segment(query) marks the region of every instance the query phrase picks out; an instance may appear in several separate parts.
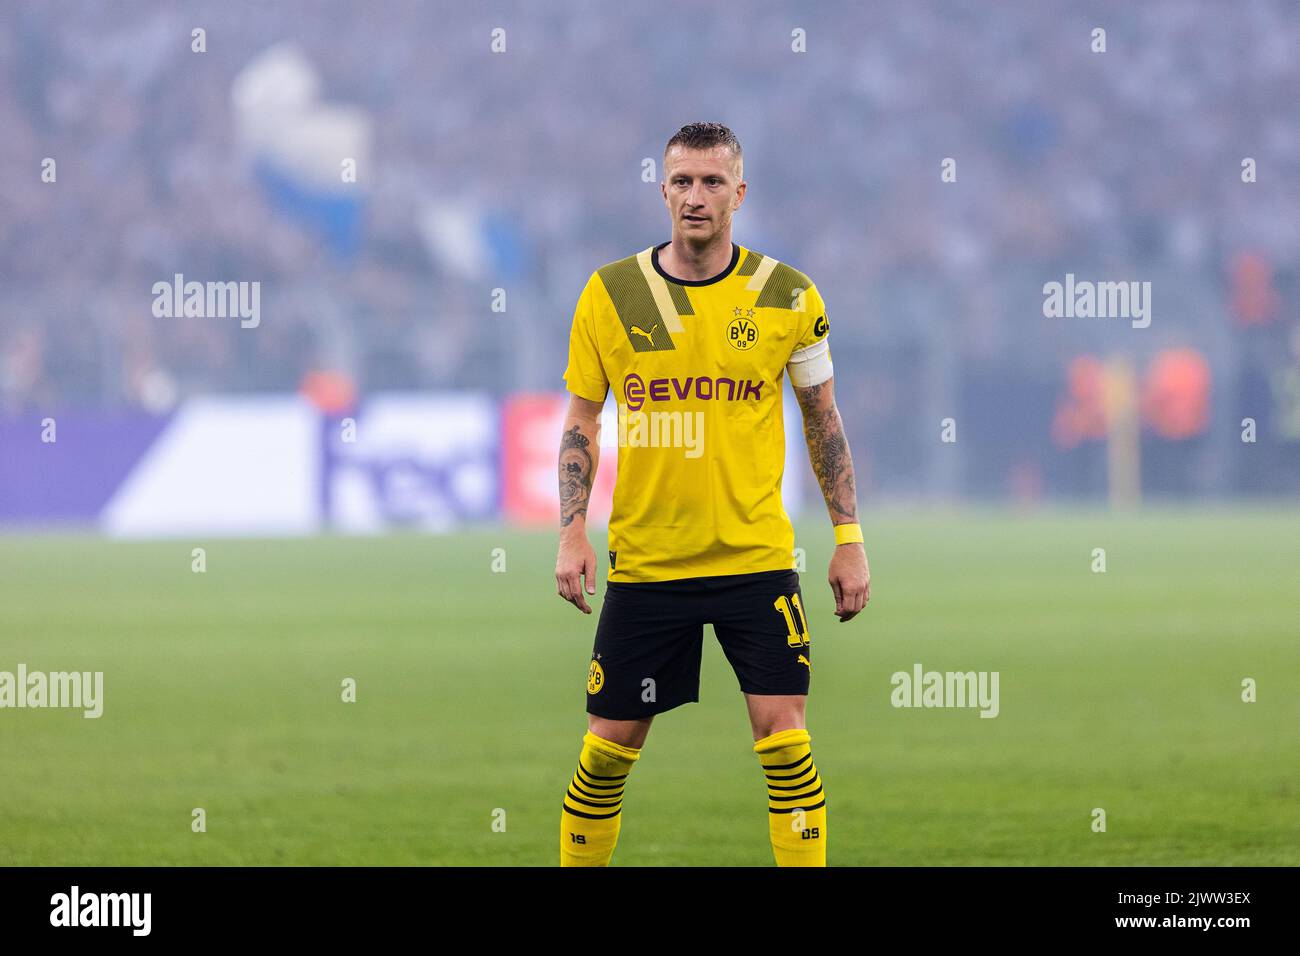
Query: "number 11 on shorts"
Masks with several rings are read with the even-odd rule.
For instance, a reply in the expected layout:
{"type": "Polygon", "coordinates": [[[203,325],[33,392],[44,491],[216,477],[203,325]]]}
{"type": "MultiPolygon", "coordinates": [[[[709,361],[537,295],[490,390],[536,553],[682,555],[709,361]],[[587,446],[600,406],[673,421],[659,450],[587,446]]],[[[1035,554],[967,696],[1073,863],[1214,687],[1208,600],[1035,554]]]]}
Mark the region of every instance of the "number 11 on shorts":
{"type": "Polygon", "coordinates": [[[788,645],[792,647],[808,646],[810,642],[806,620],[798,593],[789,596],[781,595],[774,601],[774,607],[784,617],[788,631],[787,638],[788,645]],[[798,628],[796,624],[795,611],[798,616],[798,628]],[[791,606],[793,601],[793,611],[791,606]]]}

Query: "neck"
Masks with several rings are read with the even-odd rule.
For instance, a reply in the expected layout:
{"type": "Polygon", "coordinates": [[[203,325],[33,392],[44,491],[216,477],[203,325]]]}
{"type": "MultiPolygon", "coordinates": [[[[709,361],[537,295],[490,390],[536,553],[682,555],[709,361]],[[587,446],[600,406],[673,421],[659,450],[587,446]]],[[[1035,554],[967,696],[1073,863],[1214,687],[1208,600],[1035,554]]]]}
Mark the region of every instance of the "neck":
{"type": "Polygon", "coordinates": [[[659,262],[664,271],[678,278],[690,281],[709,279],[725,270],[730,263],[732,256],[731,228],[727,228],[723,233],[704,244],[692,243],[675,233],[670,243],[659,252],[659,262]]]}

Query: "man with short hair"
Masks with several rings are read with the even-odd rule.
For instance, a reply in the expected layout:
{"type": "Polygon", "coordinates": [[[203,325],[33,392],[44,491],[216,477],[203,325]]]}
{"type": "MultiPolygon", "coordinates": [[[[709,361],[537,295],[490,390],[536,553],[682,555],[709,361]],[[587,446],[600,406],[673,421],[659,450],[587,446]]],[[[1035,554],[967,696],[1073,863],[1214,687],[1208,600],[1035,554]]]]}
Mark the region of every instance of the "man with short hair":
{"type": "Polygon", "coordinates": [[[590,614],[584,593],[595,594],[596,560],[584,528],[588,501],[599,458],[600,413],[612,382],[618,406],[619,454],[609,533],[607,590],[596,633],[587,682],[588,731],[561,812],[561,866],[607,866],[618,838],[624,788],[656,714],[698,699],[704,623],[711,624],[744,694],[768,793],[770,838],[778,866],[825,866],[827,796],[811,752],[804,716],[811,669],[810,632],[793,563],[794,535],[780,493],[785,451],[780,377],[787,372],[801,407],[810,459],[827,504],[837,544],[827,574],[841,623],[855,617],[869,598],[869,570],[858,520],[853,465],[834,397],[826,310],[814,283],[798,269],[731,242],[732,217],[745,196],[742,151],[731,129],[714,122],[685,125],[666,145],[661,189],[671,218],[671,240],[595,270],[579,298],[571,331],[566,384],[571,394],[559,455],[561,533],[556,569],[557,593],[590,614]]]}

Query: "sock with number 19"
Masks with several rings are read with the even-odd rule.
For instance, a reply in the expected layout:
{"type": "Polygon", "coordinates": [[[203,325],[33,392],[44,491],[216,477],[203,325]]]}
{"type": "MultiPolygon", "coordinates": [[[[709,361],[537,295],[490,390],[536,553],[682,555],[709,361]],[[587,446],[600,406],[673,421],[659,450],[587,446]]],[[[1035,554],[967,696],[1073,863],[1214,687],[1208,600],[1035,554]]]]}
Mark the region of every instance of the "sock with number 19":
{"type": "Polygon", "coordinates": [[[618,839],[625,781],[632,766],[639,757],[641,749],[626,747],[600,737],[588,731],[584,737],[578,765],[563,802],[560,839],[561,866],[608,867],[618,839]]]}

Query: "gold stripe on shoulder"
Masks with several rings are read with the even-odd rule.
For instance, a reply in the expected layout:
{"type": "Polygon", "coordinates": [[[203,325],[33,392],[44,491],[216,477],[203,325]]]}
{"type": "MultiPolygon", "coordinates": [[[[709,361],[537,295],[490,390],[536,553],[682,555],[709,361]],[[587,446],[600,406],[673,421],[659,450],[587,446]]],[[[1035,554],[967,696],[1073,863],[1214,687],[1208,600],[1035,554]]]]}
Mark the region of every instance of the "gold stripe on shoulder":
{"type": "MultiPolygon", "coordinates": [[[[685,329],[679,318],[679,304],[668,284],[654,269],[651,259],[652,247],[638,254],[636,259],[666,329],[670,332],[681,332],[685,329]]],[[[687,298],[686,303],[688,311],[681,314],[692,314],[687,298]]]]}
{"type": "Polygon", "coordinates": [[[671,326],[665,322],[661,308],[639,264],[640,256],[630,256],[600,268],[598,272],[618,317],[626,332],[634,350],[638,352],[675,350],[675,346],[670,334],[671,326]]]}
{"type": "Polygon", "coordinates": [[[761,257],[760,261],[756,263],[754,271],[746,286],[749,291],[761,292],[775,268],[780,264],[777,260],[771,257],[761,257]]]}
{"type": "Polygon", "coordinates": [[[639,352],[670,351],[675,349],[654,299],[637,263],[637,256],[629,256],[597,269],[607,294],[634,350],[639,352]]]}

